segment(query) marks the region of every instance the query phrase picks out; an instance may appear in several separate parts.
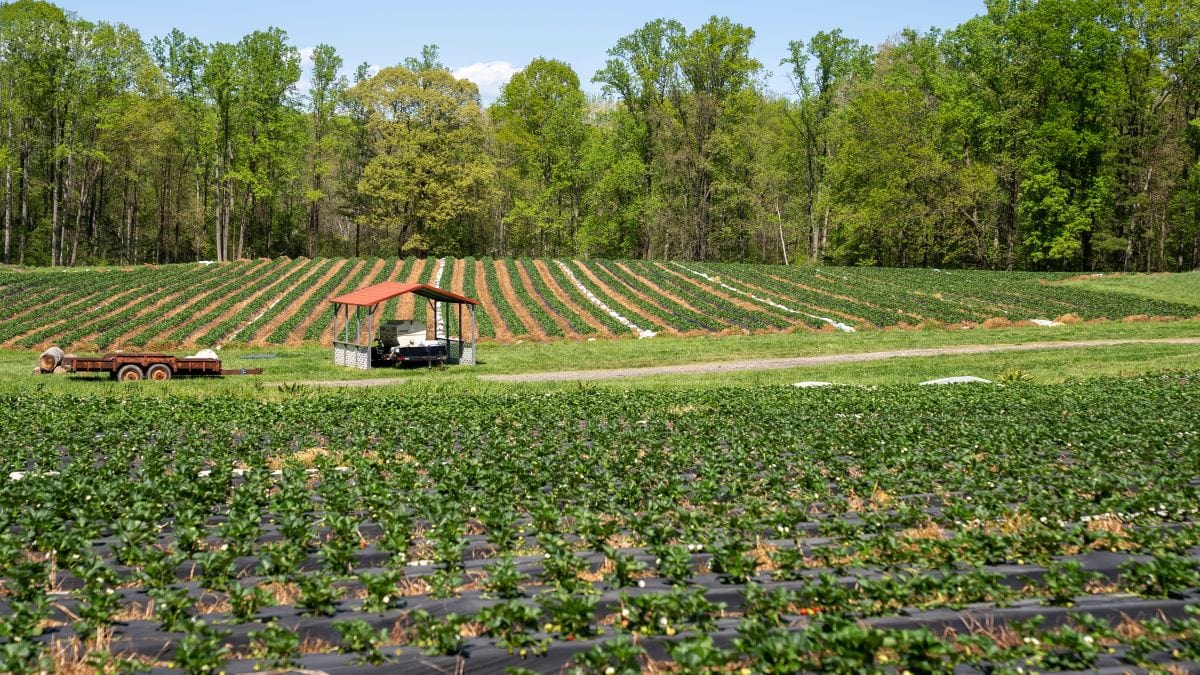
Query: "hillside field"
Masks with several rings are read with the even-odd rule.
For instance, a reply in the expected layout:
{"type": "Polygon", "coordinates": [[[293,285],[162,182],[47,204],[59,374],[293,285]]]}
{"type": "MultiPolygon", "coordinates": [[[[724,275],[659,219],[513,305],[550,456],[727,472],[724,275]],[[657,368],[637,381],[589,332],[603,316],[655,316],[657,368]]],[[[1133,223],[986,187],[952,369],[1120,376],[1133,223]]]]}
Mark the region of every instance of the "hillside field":
{"type": "MultiPolygon", "coordinates": [[[[850,331],[944,325],[1002,327],[1034,320],[1082,320],[1196,316],[1200,308],[1185,299],[1200,296],[1200,276],[1180,275],[1079,280],[1067,274],[815,267],[598,260],[406,258],[295,259],[277,258],[206,264],[58,270],[8,268],[0,272],[0,298],[6,307],[0,322],[0,347],[32,350],[52,343],[80,351],[118,349],[173,349],[198,346],[330,344],[329,296],[385,280],[429,283],[479,299],[478,326],[481,340],[505,342],[595,338],[634,338],[640,335],[714,335],[783,332],[850,331]]],[[[413,298],[391,299],[382,310],[385,318],[413,317],[413,298]]]]}
{"type": "MultiPolygon", "coordinates": [[[[1194,422],[1200,414],[1195,276],[1098,278],[1042,274],[553,260],[281,259],[99,270],[3,270],[0,364],[0,524],[0,672],[211,672],[226,671],[542,673],[962,673],[1192,671],[1200,660],[1200,439],[1194,422]],[[476,368],[353,371],[329,363],[327,297],[383,279],[430,282],[479,298],[487,345],[476,368]],[[51,342],[81,350],[219,344],[232,366],[266,365],[261,377],[126,383],[88,377],[29,377],[30,348],[51,342]],[[591,382],[515,377],[578,369],[720,365],[724,370],[591,382]],[[825,359],[824,364],[738,373],[731,365],[770,359],[825,359]],[[968,372],[997,383],[920,387],[925,379],[968,372]],[[381,378],[378,388],[348,389],[354,378],[381,378]],[[844,386],[796,388],[795,381],[817,379],[844,386]],[[886,349],[911,354],[870,362],[886,349]],[[1033,319],[1061,320],[1065,325],[1043,329],[1033,319]]],[[[385,316],[410,316],[412,298],[385,307],[385,316]]]]}

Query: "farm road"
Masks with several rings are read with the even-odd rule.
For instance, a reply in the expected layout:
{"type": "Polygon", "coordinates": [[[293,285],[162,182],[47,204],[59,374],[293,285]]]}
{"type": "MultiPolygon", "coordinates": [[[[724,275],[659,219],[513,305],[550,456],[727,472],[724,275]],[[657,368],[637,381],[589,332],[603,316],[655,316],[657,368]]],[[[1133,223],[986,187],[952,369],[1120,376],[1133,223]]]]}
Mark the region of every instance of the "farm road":
{"type": "MultiPolygon", "coordinates": [[[[561,371],[537,373],[480,375],[479,380],[513,383],[527,382],[584,381],[666,375],[685,375],[770,370],[859,362],[879,361],[893,358],[922,357],[1000,352],[1087,348],[1133,344],[1155,344],[1200,345],[1199,338],[1124,339],[1042,342],[1005,344],[968,345],[810,356],[742,360],[731,362],[707,362],[645,367],[598,370],[561,371]]],[[[296,384],[321,386],[368,387],[403,383],[405,378],[380,378],[367,380],[307,381],[296,384]]]]}

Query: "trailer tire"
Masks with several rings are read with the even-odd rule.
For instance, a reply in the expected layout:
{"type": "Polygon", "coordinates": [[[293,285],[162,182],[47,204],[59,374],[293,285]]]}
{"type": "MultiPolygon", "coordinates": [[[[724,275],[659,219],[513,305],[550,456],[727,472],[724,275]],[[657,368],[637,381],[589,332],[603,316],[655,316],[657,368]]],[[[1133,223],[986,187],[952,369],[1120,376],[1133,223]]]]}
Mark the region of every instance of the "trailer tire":
{"type": "Polygon", "coordinates": [[[144,378],[144,374],[142,370],[138,365],[132,364],[128,364],[121,367],[117,372],[117,379],[120,381],[139,381],[144,378]]]}
{"type": "Polygon", "coordinates": [[[170,380],[173,375],[171,368],[165,364],[152,364],[147,371],[147,375],[148,379],[156,381],[163,381],[170,380]]]}

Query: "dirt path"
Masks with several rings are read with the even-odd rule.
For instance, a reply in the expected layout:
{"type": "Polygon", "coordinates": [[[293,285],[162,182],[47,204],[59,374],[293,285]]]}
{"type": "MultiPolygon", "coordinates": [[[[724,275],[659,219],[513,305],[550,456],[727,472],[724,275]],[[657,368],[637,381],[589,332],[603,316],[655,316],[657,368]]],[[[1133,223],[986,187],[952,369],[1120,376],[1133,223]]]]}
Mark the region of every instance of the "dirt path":
{"type": "MultiPolygon", "coordinates": [[[[385,258],[378,258],[358,283],[360,287],[380,283],[374,279],[381,273],[386,262],[385,258]]],[[[350,279],[357,271],[357,267],[345,276],[345,280],[338,288],[331,291],[330,296],[336,296],[354,289],[347,288],[350,279]]],[[[323,330],[317,341],[322,347],[332,347],[334,338],[331,328],[330,330],[323,330]]],[[[322,312],[319,308],[308,321],[309,325],[316,321],[322,312]]],[[[299,332],[293,335],[304,335],[299,332]]],[[[305,332],[309,326],[305,326],[305,332]]],[[[365,260],[362,264],[366,264],[365,260]]]]}
{"type": "Polygon", "coordinates": [[[309,284],[309,288],[268,322],[260,328],[251,344],[257,346],[265,346],[269,344],[267,341],[273,332],[303,306],[310,296],[331,277],[339,272],[345,265],[345,259],[336,262],[317,279],[311,279],[315,275],[315,271],[307,277],[305,283],[309,284]]]}
{"type": "MultiPolygon", "coordinates": [[[[690,284],[699,290],[714,296],[745,311],[762,316],[781,319],[788,322],[793,329],[798,325],[807,330],[800,319],[794,316],[789,316],[782,312],[738,297],[722,289],[718,286],[706,284],[698,277],[667,266],[660,262],[652,263],[663,271],[676,277],[685,283],[690,284]]],[[[782,329],[770,328],[765,332],[776,332],[782,329]]]]}
{"type": "Polygon", "coordinates": [[[581,336],[574,328],[571,323],[554,308],[550,306],[547,300],[542,298],[539,292],[535,287],[530,276],[532,272],[528,270],[522,261],[515,260],[514,265],[530,299],[541,306],[544,312],[557,324],[568,339],[576,339],[581,336]]]}
{"type": "Polygon", "coordinates": [[[525,324],[526,336],[539,340],[545,340],[547,336],[521,300],[517,296],[503,260],[493,260],[493,271],[496,276],[498,284],[508,303],[520,320],[525,324]]]}
{"type": "Polygon", "coordinates": [[[465,295],[464,290],[465,278],[464,280],[465,260],[461,258],[453,258],[453,264],[451,270],[451,280],[449,285],[452,292],[461,295],[465,295]]]}
{"type": "Polygon", "coordinates": [[[664,289],[649,279],[635,272],[623,263],[615,263],[615,265],[630,276],[654,291],[663,298],[689,311],[709,318],[720,327],[717,331],[724,329],[732,329],[736,331],[741,331],[741,329],[724,320],[696,308],[678,296],[664,289]]]}
{"type": "Polygon", "coordinates": [[[587,324],[593,328],[594,332],[602,336],[613,336],[612,332],[607,326],[588,311],[578,305],[564,289],[560,287],[557,281],[551,273],[547,264],[544,260],[534,259],[533,264],[537,272],[541,277],[548,289],[553,293],[557,300],[587,324]]]}
{"type": "MultiPolygon", "coordinates": [[[[22,316],[35,311],[47,312],[50,306],[54,312],[61,314],[63,318],[41,324],[34,324],[31,328],[13,336],[0,344],[3,348],[15,348],[17,342],[26,336],[63,323],[67,321],[81,308],[85,311],[94,305],[95,301],[104,297],[104,292],[97,292],[85,296],[73,302],[60,306],[54,303],[59,301],[60,296],[50,303],[44,303],[31,309],[27,312],[23,312],[22,316]]],[[[21,317],[14,316],[10,320],[17,320],[21,317]]]]}
{"type": "Polygon", "coordinates": [[[539,382],[610,379],[662,375],[683,375],[767,370],[884,360],[894,358],[940,356],[1002,352],[1084,348],[1133,344],[1161,344],[1200,345],[1200,338],[1166,338],[1162,339],[1122,339],[1055,342],[1039,342],[1016,344],[972,345],[813,356],[777,358],[633,368],[602,370],[590,370],[504,375],[482,375],[480,379],[501,382],[539,382]]]}
{"type": "MultiPolygon", "coordinates": [[[[303,342],[305,333],[318,319],[324,312],[329,311],[329,306],[325,304],[318,304],[310,314],[302,319],[285,342],[289,346],[296,346],[303,342]]],[[[329,297],[335,297],[341,294],[351,280],[361,269],[366,264],[366,260],[360,260],[341,274],[341,280],[328,291],[329,297]]],[[[330,341],[328,346],[332,346],[332,335],[330,335],[330,341]]],[[[322,339],[318,339],[318,343],[322,343],[322,339]]]]}
{"type": "MultiPolygon", "coordinates": [[[[398,317],[403,317],[417,320],[414,315],[415,309],[415,296],[410,293],[399,297],[397,301],[396,309],[394,314],[382,317],[388,320],[398,317]]],[[[437,264],[431,263],[431,259],[425,258],[416,259],[404,282],[405,283],[417,283],[421,277],[427,264],[437,264]]],[[[423,322],[424,317],[420,318],[423,322]]]]}
{"type": "MultiPolygon", "coordinates": [[[[568,381],[586,381],[666,375],[686,375],[771,370],[848,363],[879,361],[895,358],[924,357],[1002,352],[1071,349],[1140,344],[1200,345],[1200,338],[1163,338],[1159,339],[1116,339],[981,345],[970,345],[812,356],[682,364],[663,366],[600,370],[588,370],[502,375],[481,375],[480,380],[509,383],[568,381]]],[[[367,387],[405,383],[406,378],[380,378],[367,380],[309,381],[286,383],[319,386],[367,387]]]]}
{"type": "MultiPolygon", "coordinates": [[[[672,326],[668,325],[661,319],[655,317],[634,303],[600,279],[598,275],[585,264],[578,260],[574,260],[575,269],[579,271],[603,293],[618,305],[611,308],[629,318],[634,314],[649,325],[645,327],[672,334],[677,334],[680,332],[672,326]]],[[[663,308],[654,303],[643,294],[639,294],[630,288],[628,292],[633,294],[640,299],[662,310],[663,308]]]]}
{"type": "Polygon", "coordinates": [[[475,290],[482,307],[491,320],[496,341],[512,341],[513,334],[500,315],[493,303],[487,283],[486,269],[482,260],[475,260],[475,290]]]}
{"type": "MultiPolygon", "coordinates": [[[[928,317],[898,308],[887,308],[850,295],[808,286],[798,282],[794,282],[772,275],[775,278],[803,289],[818,293],[849,302],[860,304],[876,309],[888,309],[902,315],[908,316],[922,322],[928,317]]],[[[837,287],[846,288],[840,282],[823,274],[816,273],[815,278],[837,287]]],[[[852,289],[846,289],[848,294],[852,289]]]]}
{"type": "Polygon", "coordinates": [[[774,297],[791,308],[810,313],[816,313],[822,316],[836,317],[849,322],[853,325],[867,325],[871,323],[858,316],[816,305],[800,300],[789,298],[776,291],[747,282],[741,278],[728,278],[734,285],[742,287],[762,296],[768,298],[774,297]]]}

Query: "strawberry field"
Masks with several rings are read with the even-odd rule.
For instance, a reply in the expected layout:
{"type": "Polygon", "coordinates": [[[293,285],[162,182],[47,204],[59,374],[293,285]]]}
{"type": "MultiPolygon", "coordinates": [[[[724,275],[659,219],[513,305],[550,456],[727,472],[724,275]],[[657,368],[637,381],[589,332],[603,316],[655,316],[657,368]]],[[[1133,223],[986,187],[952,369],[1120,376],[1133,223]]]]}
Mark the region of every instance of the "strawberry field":
{"type": "MultiPolygon", "coordinates": [[[[205,265],[178,265],[95,271],[69,270],[0,270],[0,296],[7,305],[0,319],[0,346],[28,349],[55,344],[79,351],[101,351],[113,348],[166,349],[234,343],[263,345],[331,342],[328,297],[384,279],[440,285],[485,300],[478,313],[479,336],[486,340],[636,337],[654,333],[697,334],[827,330],[859,330],[918,325],[1001,325],[1032,320],[1120,319],[1133,316],[1190,317],[1198,312],[1194,306],[1062,285],[1068,275],[1000,272],[796,267],[639,261],[498,259],[277,259],[205,265]]],[[[394,299],[382,307],[384,317],[410,316],[412,300],[394,299]]]]}
{"type": "Polygon", "coordinates": [[[351,672],[386,664],[394,672],[641,672],[1015,672],[1200,667],[1200,442],[1197,373],[1047,385],[795,389],[791,387],[627,392],[611,390],[467,394],[450,399],[392,392],[320,393],[285,389],[272,400],[138,393],[4,394],[0,483],[0,670],[20,672],[79,664],[123,670],[206,672],[294,667],[351,672]]]}

